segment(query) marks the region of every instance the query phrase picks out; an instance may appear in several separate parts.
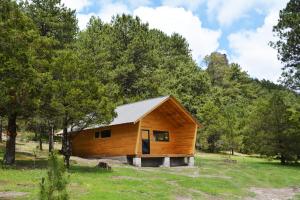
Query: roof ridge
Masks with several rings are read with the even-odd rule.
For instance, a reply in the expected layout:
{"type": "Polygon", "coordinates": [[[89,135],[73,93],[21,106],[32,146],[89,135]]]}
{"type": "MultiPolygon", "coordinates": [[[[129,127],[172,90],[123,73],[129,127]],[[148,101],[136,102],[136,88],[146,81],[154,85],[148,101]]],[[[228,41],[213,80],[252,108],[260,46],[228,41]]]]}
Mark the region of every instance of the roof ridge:
{"type": "Polygon", "coordinates": [[[117,108],[129,105],[143,102],[150,101],[156,99],[163,98],[167,98],[171,96],[172,95],[167,95],[165,96],[161,96],[152,98],[139,101],[129,103],[125,104],[124,104],[117,106],[117,108]]]}

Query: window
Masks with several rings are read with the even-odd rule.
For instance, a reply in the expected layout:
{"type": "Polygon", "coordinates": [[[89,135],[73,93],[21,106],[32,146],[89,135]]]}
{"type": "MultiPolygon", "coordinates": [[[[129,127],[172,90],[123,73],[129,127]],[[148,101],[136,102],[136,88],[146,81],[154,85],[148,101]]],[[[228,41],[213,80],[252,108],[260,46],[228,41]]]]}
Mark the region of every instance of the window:
{"type": "Polygon", "coordinates": [[[100,132],[101,131],[96,131],[95,134],[95,138],[106,138],[111,137],[111,130],[103,130],[100,132]]]}
{"type": "Polygon", "coordinates": [[[98,131],[96,132],[95,133],[95,138],[100,138],[100,132],[98,131]]]}
{"type": "Polygon", "coordinates": [[[168,142],[169,140],[169,132],[167,131],[158,131],[154,130],[153,133],[155,140],[156,141],[161,141],[168,142]]]}
{"type": "Polygon", "coordinates": [[[101,138],[104,138],[111,137],[111,130],[105,130],[101,131],[101,138]]]}

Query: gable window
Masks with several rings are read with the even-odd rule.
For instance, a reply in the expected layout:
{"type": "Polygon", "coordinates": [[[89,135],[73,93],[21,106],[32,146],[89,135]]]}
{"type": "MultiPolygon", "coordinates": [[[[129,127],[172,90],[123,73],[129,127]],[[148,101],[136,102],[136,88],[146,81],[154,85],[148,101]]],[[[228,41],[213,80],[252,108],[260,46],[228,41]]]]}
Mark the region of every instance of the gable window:
{"type": "Polygon", "coordinates": [[[154,130],[153,133],[155,140],[156,141],[161,141],[168,142],[169,140],[169,132],[167,131],[160,131],[154,130]]]}
{"type": "Polygon", "coordinates": [[[111,137],[111,130],[102,130],[101,133],[101,138],[106,138],[111,137]]]}

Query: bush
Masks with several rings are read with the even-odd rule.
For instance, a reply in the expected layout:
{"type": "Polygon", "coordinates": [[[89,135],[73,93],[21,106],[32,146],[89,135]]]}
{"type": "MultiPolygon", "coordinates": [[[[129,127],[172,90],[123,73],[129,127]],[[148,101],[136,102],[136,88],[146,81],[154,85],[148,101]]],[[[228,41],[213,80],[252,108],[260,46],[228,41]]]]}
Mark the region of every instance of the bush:
{"type": "Polygon", "coordinates": [[[63,160],[57,156],[58,155],[54,152],[53,152],[49,154],[48,163],[49,161],[48,167],[48,171],[47,178],[46,180],[43,176],[40,186],[40,200],[68,200],[69,196],[67,190],[67,186],[69,182],[66,173],[66,171],[63,160]]]}

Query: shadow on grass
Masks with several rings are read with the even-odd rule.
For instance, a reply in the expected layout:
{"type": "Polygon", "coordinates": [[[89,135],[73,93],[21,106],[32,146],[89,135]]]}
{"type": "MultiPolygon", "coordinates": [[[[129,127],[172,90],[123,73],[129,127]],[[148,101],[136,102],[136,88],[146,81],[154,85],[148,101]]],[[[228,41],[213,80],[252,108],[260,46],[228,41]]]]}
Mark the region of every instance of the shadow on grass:
{"type": "MultiPolygon", "coordinates": [[[[47,168],[48,163],[47,158],[45,158],[39,157],[35,159],[34,157],[35,157],[33,153],[20,151],[16,152],[16,159],[15,164],[11,166],[7,165],[3,165],[4,147],[4,143],[0,143],[0,168],[7,169],[30,169],[28,170],[35,169],[43,169],[47,168]]],[[[20,145],[24,145],[22,144],[17,144],[20,145]]]]}
{"type": "MultiPolygon", "coordinates": [[[[40,158],[35,160],[16,160],[15,164],[11,166],[7,165],[3,165],[2,158],[0,160],[0,168],[5,169],[13,169],[20,170],[20,169],[24,170],[43,169],[47,169],[48,165],[48,161],[45,157],[45,159],[40,158]]],[[[71,173],[97,173],[108,174],[114,171],[112,170],[108,170],[96,167],[87,166],[73,165],[71,164],[70,168],[68,171],[71,173]]]]}
{"type": "Polygon", "coordinates": [[[25,152],[20,151],[16,152],[16,156],[23,156],[32,157],[33,159],[34,155],[34,154],[29,152],[25,152]]]}
{"type": "Polygon", "coordinates": [[[1,159],[0,161],[2,170],[3,169],[15,169],[19,170],[20,169],[24,170],[41,169],[46,169],[48,165],[48,160],[46,159],[36,159],[35,161],[33,160],[16,160],[15,164],[11,166],[9,165],[4,165],[2,161],[4,161],[1,159]]]}
{"type": "Polygon", "coordinates": [[[85,166],[75,165],[71,165],[69,171],[71,173],[99,173],[108,174],[112,172],[113,172],[113,170],[109,170],[103,169],[96,167],[85,166]]]}
{"type": "Polygon", "coordinates": [[[258,164],[267,165],[274,167],[287,168],[300,168],[300,163],[293,163],[281,164],[280,162],[264,161],[262,162],[258,162],[258,164]]]}
{"type": "Polygon", "coordinates": [[[16,168],[19,169],[46,169],[48,165],[48,161],[49,160],[40,158],[35,160],[17,160],[16,163],[16,168]]]}

